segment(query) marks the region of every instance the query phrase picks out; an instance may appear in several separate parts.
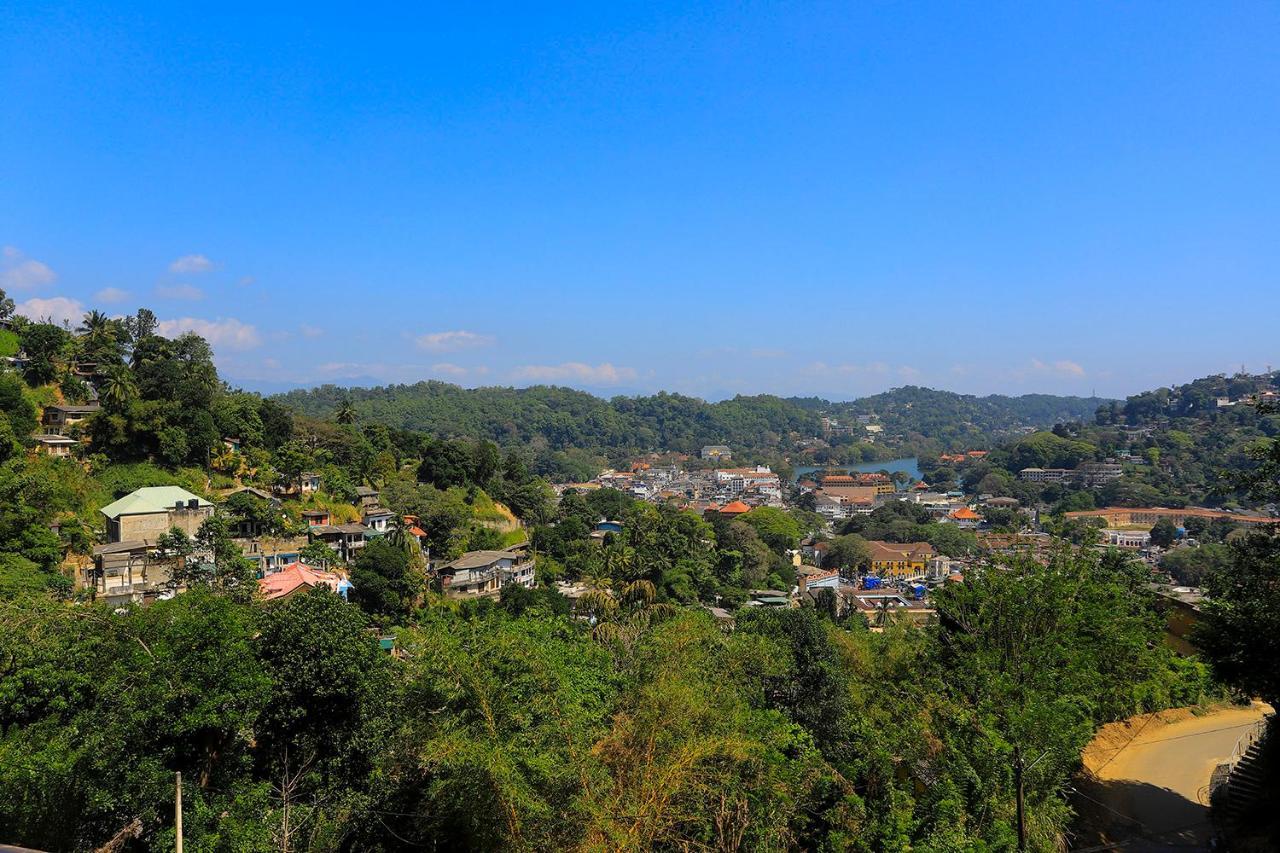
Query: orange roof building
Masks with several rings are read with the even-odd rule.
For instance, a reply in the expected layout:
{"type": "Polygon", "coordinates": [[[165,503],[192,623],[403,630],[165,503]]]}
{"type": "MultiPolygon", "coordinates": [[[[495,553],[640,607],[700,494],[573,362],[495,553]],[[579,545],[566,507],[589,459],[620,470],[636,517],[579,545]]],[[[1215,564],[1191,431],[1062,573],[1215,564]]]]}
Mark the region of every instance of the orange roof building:
{"type": "Polygon", "coordinates": [[[953,511],[949,514],[952,519],[959,521],[981,521],[981,516],[969,507],[963,506],[953,511]]]}
{"type": "Polygon", "coordinates": [[[299,562],[290,564],[280,571],[262,578],[258,582],[260,591],[265,600],[282,600],[298,592],[321,586],[328,588],[337,593],[342,580],[337,574],[316,569],[299,562]]]}
{"type": "Polygon", "coordinates": [[[731,516],[735,516],[747,513],[751,511],[751,507],[745,503],[739,500],[734,500],[719,510],[721,515],[731,516]]]}

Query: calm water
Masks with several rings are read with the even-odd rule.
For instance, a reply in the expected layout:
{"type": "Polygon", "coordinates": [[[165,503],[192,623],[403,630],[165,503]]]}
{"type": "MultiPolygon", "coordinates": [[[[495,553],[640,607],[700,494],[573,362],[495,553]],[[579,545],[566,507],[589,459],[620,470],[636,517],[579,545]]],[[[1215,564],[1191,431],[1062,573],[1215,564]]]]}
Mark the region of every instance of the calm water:
{"type": "Polygon", "coordinates": [[[872,473],[880,471],[904,471],[914,480],[922,480],[917,458],[911,457],[884,461],[865,463],[852,466],[835,465],[831,466],[803,466],[795,468],[797,480],[812,472],[822,470],[826,467],[830,467],[864,473],[872,473]]]}

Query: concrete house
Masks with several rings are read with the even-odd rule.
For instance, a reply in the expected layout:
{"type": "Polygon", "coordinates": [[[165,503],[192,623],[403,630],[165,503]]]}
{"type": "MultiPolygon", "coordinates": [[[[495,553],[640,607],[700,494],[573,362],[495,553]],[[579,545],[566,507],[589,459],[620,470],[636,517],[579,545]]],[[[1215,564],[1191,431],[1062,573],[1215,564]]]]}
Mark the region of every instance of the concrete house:
{"type": "Polygon", "coordinates": [[[363,524],[372,531],[380,534],[388,532],[391,528],[395,514],[390,510],[380,507],[370,507],[365,509],[362,518],[363,524]]]}
{"type": "Polygon", "coordinates": [[[43,455],[59,458],[69,457],[79,442],[74,439],[65,436],[54,434],[39,434],[32,437],[36,450],[43,455]]]}
{"type": "Polygon", "coordinates": [[[101,513],[107,518],[107,542],[114,543],[145,540],[153,543],[172,528],[176,527],[193,536],[204,521],[213,515],[215,505],[177,486],[141,488],[101,509],[101,513]]]}
{"type": "Polygon", "coordinates": [[[347,561],[354,559],[356,553],[365,546],[368,529],[362,524],[356,522],[333,526],[314,526],[309,529],[309,534],[312,540],[322,542],[329,546],[337,555],[340,560],[347,561]]]}
{"type": "Polygon", "coordinates": [[[456,598],[497,595],[504,586],[515,584],[532,588],[535,582],[534,561],[528,558],[523,549],[513,548],[501,551],[487,550],[469,552],[439,569],[444,591],[448,596],[456,598]]]}
{"type": "Polygon", "coordinates": [[[53,405],[45,407],[43,414],[43,425],[48,433],[57,434],[64,434],[66,429],[79,423],[100,410],[100,404],[95,402],[90,404],[78,405],[53,405]]]}

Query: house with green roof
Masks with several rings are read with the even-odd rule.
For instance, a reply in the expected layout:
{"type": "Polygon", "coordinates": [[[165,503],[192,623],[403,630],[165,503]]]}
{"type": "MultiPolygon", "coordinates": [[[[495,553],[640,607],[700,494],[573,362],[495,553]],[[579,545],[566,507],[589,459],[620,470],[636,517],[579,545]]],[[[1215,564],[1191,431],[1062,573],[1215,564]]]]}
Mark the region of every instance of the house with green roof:
{"type": "Polygon", "coordinates": [[[107,537],[109,543],[140,541],[153,543],[172,528],[176,527],[193,536],[204,521],[213,515],[214,504],[180,487],[174,486],[140,488],[99,510],[107,518],[107,537]]]}

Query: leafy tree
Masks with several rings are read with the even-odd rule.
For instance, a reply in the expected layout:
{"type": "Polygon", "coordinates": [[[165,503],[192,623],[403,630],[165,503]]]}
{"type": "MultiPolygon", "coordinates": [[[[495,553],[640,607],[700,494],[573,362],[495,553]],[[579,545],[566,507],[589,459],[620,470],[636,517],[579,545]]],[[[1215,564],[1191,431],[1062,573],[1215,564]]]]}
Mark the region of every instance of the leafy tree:
{"type": "Polygon", "coordinates": [[[25,395],[23,383],[15,374],[0,374],[0,413],[6,416],[15,434],[21,436],[26,436],[35,432],[37,427],[37,414],[35,408],[25,395]]]}
{"type": "Polygon", "coordinates": [[[424,577],[412,568],[408,553],[383,539],[374,539],[358,552],[351,571],[352,590],[349,594],[352,600],[368,613],[381,617],[402,617],[411,612],[424,591],[424,577]]]}
{"type": "Polygon", "coordinates": [[[53,382],[58,376],[59,361],[65,356],[71,337],[63,328],[49,323],[31,323],[20,327],[19,334],[21,345],[28,358],[24,376],[28,384],[35,386],[53,382]]]}
{"type": "Polygon", "coordinates": [[[1173,522],[1167,518],[1160,518],[1152,528],[1150,532],[1151,544],[1164,548],[1170,547],[1177,538],[1177,529],[1173,522]]]}
{"type": "Polygon", "coordinates": [[[325,588],[318,588],[264,608],[254,648],[273,687],[257,722],[260,773],[266,778],[284,780],[278,787],[288,786],[295,803],[313,806],[327,798],[351,798],[350,785],[367,777],[390,729],[386,700],[392,687],[390,662],[368,630],[365,614],[325,588]]]}
{"type": "Polygon", "coordinates": [[[1269,702],[1280,701],[1280,669],[1274,664],[1280,651],[1280,537],[1266,534],[1252,534],[1230,545],[1232,562],[1204,576],[1202,583],[1208,599],[1202,608],[1203,618],[1194,635],[1196,644],[1211,663],[1216,676],[1250,696],[1258,696],[1269,702]]]}
{"type": "Polygon", "coordinates": [[[756,529],[762,540],[772,549],[779,554],[797,548],[804,531],[797,519],[783,510],[771,507],[759,507],[742,516],[741,520],[756,529]]]}
{"type": "Polygon", "coordinates": [[[865,569],[869,563],[870,553],[865,539],[855,534],[846,534],[837,537],[830,542],[824,558],[824,566],[839,569],[846,574],[855,574],[865,569]]]}

